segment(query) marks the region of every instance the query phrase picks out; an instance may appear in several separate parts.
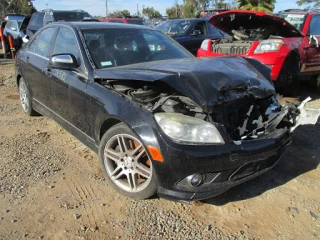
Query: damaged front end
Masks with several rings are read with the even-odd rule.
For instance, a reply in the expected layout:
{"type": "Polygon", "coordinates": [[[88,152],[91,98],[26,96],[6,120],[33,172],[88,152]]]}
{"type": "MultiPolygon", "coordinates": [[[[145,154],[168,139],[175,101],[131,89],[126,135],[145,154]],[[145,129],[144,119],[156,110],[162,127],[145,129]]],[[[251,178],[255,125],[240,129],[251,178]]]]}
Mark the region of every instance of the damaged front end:
{"type": "Polygon", "coordinates": [[[149,112],[152,117],[144,123],[150,125],[149,132],[142,135],[146,139],[157,139],[158,145],[164,160],[162,163],[154,162],[157,174],[167,176],[159,184],[158,195],[169,199],[198,200],[208,198],[222,193],[234,186],[257,176],[271,169],[283,155],[286,148],[291,142],[290,134],[299,122],[301,108],[292,102],[282,106],[271,82],[267,77],[270,70],[259,62],[238,57],[232,58],[199,59],[167,62],[143,64],[132,67],[121,67],[122,72],[121,77],[111,71],[97,72],[96,82],[102,85],[110,91],[126,100],[125,105],[129,102],[132,109],[141,109],[145,113],[149,112]]]}
{"type": "MultiPolygon", "coordinates": [[[[222,132],[221,134],[237,142],[246,139],[255,139],[268,136],[268,134],[277,129],[287,129],[288,131],[296,126],[296,120],[300,112],[296,105],[292,103],[288,103],[284,106],[280,105],[276,95],[272,95],[259,99],[251,96],[251,89],[245,89],[245,93],[238,94],[242,97],[227,102],[223,101],[215,103],[210,112],[205,111],[188,97],[182,95],[171,87],[164,83],[158,82],[129,81],[109,80],[103,80],[102,85],[115,92],[135,104],[155,115],[157,113],[171,113],[179,114],[200,119],[214,125],[222,132]]],[[[223,89],[219,91],[219,98],[224,100],[226,95],[236,95],[239,89],[223,89]]]]}

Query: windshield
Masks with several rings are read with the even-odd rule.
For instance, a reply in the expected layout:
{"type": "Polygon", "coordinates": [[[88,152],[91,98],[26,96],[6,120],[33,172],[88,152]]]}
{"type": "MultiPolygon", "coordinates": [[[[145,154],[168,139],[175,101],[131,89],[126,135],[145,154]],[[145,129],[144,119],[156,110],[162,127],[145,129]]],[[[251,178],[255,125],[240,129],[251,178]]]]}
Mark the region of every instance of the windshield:
{"type": "Polygon", "coordinates": [[[191,21],[189,20],[169,20],[171,21],[167,21],[155,27],[158,30],[169,35],[182,35],[186,33],[188,29],[191,25],[191,21]]]}
{"type": "Polygon", "coordinates": [[[303,26],[304,21],[306,16],[306,14],[302,13],[279,13],[278,16],[284,19],[292,25],[296,27],[297,29],[301,31],[303,26]]]}
{"type": "Polygon", "coordinates": [[[86,45],[95,64],[99,68],[103,68],[119,66],[152,61],[172,59],[187,58],[193,57],[191,54],[170,38],[158,31],[143,29],[111,29],[83,29],[82,33],[84,37],[86,45]]]}

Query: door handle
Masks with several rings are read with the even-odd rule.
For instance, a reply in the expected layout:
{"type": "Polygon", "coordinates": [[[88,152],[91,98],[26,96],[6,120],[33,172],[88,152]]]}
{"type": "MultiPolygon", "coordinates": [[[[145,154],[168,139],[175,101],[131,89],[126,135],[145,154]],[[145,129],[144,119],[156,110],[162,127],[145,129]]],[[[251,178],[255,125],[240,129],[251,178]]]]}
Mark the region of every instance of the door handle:
{"type": "Polygon", "coordinates": [[[52,72],[51,68],[45,68],[43,71],[44,74],[50,77],[52,76],[52,72]]]}
{"type": "Polygon", "coordinates": [[[29,63],[30,57],[28,55],[26,58],[26,62],[29,63]]]}

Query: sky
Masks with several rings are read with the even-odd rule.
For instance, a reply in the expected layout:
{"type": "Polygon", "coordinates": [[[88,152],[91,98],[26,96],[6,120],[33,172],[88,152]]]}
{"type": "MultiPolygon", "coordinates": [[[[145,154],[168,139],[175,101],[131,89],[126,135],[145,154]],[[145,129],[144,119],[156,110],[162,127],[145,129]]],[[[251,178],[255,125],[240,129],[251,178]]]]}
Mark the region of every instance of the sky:
{"type": "MultiPolygon", "coordinates": [[[[73,0],[33,0],[33,4],[38,11],[49,8],[56,10],[72,10],[79,9],[84,10],[88,12],[93,16],[106,16],[106,0],[91,0],[87,1],[73,0]]],[[[133,16],[137,11],[137,7],[141,13],[143,7],[153,7],[154,9],[159,11],[162,15],[166,15],[166,8],[170,7],[174,5],[174,0],[163,0],[159,1],[151,0],[144,0],[140,1],[136,0],[108,0],[108,13],[113,12],[116,10],[129,10],[133,16]]],[[[275,12],[286,9],[293,8],[300,8],[295,4],[296,0],[278,0],[275,6],[275,12]]],[[[184,1],[180,0],[177,2],[181,3],[184,1]]],[[[224,1],[228,4],[229,0],[224,1]]]]}

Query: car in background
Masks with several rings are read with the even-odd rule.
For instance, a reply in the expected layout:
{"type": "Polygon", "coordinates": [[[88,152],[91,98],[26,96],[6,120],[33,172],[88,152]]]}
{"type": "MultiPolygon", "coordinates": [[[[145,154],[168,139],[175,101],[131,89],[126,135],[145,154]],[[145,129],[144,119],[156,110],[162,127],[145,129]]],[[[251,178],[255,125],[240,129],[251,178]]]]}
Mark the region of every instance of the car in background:
{"type": "Polygon", "coordinates": [[[211,16],[209,21],[215,26],[228,33],[233,37],[233,43],[226,43],[213,39],[208,39],[204,41],[197,54],[198,57],[239,56],[257,59],[271,68],[271,77],[274,83],[281,93],[298,96],[300,88],[299,76],[312,76],[318,89],[320,86],[320,82],[318,77],[320,72],[320,60],[319,56],[320,52],[319,42],[320,38],[320,12],[314,12],[291,10],[279,12],[277,16],[255,11],[234,10],[211,16]]]}
{"type": "Polygon", "coordinates": [[[47,9],[42,11],[36,12],[33,14],[26,30],[26,34],[30,37],[34,35],[39,29],[49,23],[55,22],[58,21],[64,21],[68,22],[75,21],[99,21],[95,19],[87,12],[82,10],[57,10],[47,9]]]}
{"type": "Polygon", "coordinates": [[[14,20],[22,20],[27,16],[23,14],[13,13],[6,13],[5,15],[4,13],[4,17],[5,21],[14,20]]]}
{"type": "Polygon", "coordinates": [[[130,24],[67,22],[55,22],[43,28],[18,51],[16,57],[16,77],[22,109],[28,115],[33,115],[37,112],[52,118],[99,155],[101,168],[109,184],[122,194],[135,199],[145,199],[156,194],[169,199],[190,201],[208,198],[222,193],[234,186],[260,175],[273,167],[279,160],[290,142],[291,128],[295,125],[298,114],[294,105],[281,106],[277,100],[274,87],[271,81],[269,68],[255,60],[238,57],[231,57],[204,59],[196,58],[172,39],[161,32],[148,27],[130,24]]]}
{"type": "MultiPolygon", "coordinates": [[[[12,20],[22,21],[26,16],[27,15],[15,13],[7,13],[3,15],[5,16],[4,17],[5,21],[1,22],[0,27],[4,30],[7,23],[7,21],[12,20]]],[[[10,51],[9,47],[7,43],[6,38],[4,38],[5,43],[5,47],[6,51],[10,51]]],[[[2,41],[0,36],[0,49],[4,48],[2,46],[2,41]]]]}
{"type": "Polygon", "coordinates": [[[164,33],[171,37],[184,47],[194,55],[196,55],[199,48],[204,40],[209,38],[212,39],[222,39],[220,40],[228,42],[230,38],[229,35],[223,32],[219,29],[212,26],[208,21],[208,20],[196,18],[187,18],[185,19],[180,19],[168,20],[163,23],[156,26],[155,29],[159,30],[164,33]]]}
{"type": "Polygon", "coordinates": [[[153,29],[154,25],[151,21],[144,20],[143,23],[143,25],[150,27],[152,27],[153,29]]]}
{"type": "Polygon", "coordinates": [[[144,25],[145,21],[144,19],[139,17],[133,16],[121,16],[117,17],[112,17],[102,18],[99,20],[103,22],[118,23],[131,24],[144,25]]]}
{"type": "Polygon", "coordinates": [[[30,20],[30,16],[26,16],[22,19],[24,20],[10,20],[7,22],[3,31],[4,37],[5,37],[5,41],[7,45],[6,49],[10,50],[9,46],[9,42],[8,40],[9,36],[11,36],[13,40],[13,43],[15,51],[16,51],[21,47],[23,43],[23,39],[26,35],[26,29],[30,20]]]}

